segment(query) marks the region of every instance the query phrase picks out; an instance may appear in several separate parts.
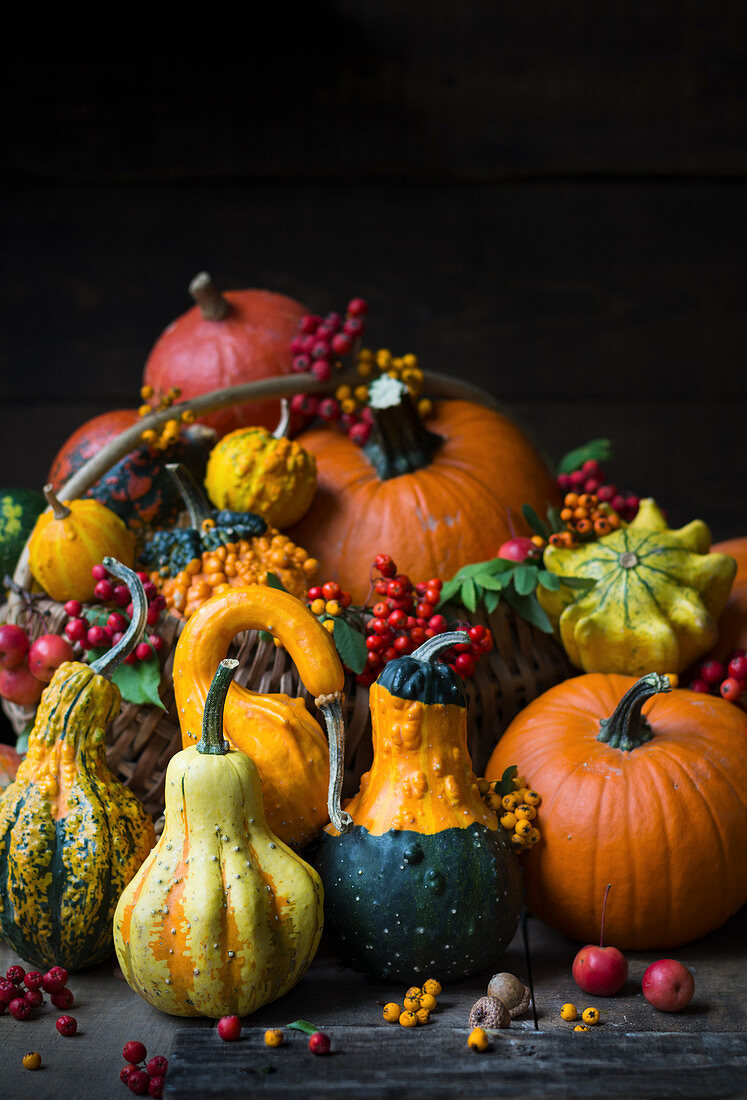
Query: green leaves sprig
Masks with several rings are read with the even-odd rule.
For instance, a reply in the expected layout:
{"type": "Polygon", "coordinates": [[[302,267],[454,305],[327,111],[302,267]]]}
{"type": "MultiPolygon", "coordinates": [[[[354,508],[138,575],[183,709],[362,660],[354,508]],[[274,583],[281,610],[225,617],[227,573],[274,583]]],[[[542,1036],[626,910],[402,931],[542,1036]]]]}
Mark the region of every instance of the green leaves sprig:
{"type": "Polygon", "coordinates": [[[538,585],[549,591],[557,591],[561,583],[559,577],[545,569],[541,562],[526,561],[516,562],[497,557],[490,560],[465,566],[449,581],[443,586],[440,606],[450,602],[460,602],[468,611],[474,612],[479,604],[483,604],[489,614],[494,611],[502,598],[523,618],[545,633],[553,633],[552,624],[537,599],[536,592],[538,585]]]}
{"type": "Polygon", "coordinates": [[[613,451],[611,441],[607,439],[595,439],[567,453],[558,463],[557,474],[569,474],[581,468],[586,461],[596,461],[600,463],[611,460],[613,456],[613,451]]]}

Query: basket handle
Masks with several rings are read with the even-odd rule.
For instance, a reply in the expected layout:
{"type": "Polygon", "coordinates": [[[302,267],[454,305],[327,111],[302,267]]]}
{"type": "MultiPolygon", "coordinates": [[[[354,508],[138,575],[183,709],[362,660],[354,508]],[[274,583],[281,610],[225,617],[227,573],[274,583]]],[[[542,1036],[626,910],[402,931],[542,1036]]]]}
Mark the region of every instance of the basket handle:
{"type": "MultiPolygon", "coordinates": [[[[247,402],[286,397],[303,393],[314,394],[328,392],[333,388],[330,382],[320,382],[309,372],[263,379],[209,392],[153,412],[139,420],[113,439],[82,466],[56,493],[61,500],[75,500],[89,489],[114,465],[137,447],[145,430],[158,429],[171,419],[179,419],[182,412],[189,411],[199,415],[247,402]]],[[[499,410],[500,406],[493,397],[478,387],[449,376],[424,371],[424,389],[435,396],[468,400],[499,410]]],[[[22,588],[29,589],[33,580],[29,565],[29,539],[23,548],[13,575],[14,582],[22,588]]],[[[359,381],[356,374],[350,372],[336,376],[333,384],[335,388],[345,381],[359,381]]],[[[11,591],[8,602],[9,612],[14,610],[21,597],[11,591]]]]}

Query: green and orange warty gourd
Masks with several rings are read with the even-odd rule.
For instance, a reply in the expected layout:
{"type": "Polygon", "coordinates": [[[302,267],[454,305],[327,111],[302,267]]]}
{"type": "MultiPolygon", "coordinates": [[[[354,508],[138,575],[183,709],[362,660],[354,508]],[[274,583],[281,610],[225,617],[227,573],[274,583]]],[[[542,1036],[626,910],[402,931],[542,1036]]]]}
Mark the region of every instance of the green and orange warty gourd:
{"type": "Polygon", "coordinates": [[[93,598],[96,581],[92,578],[91,569],[107,556],[118,560],[128,567],[132,567],[134,560],[134,541],[131,533],[120,518],[99,501],[91,499],[60,502],[53,492],[51,485],[46,485],[43,491],[52,511],[46,511],[38,518],[29,542],[29,564],[33,577],[51,598],[60,602],[75,599],[84,602],[93,598]]]}
{"type": "Polygon", "coordinates": [[[549,504],[557,504],[557,491],[552,476],[538,452],[515,424],[493,409],[463,400],[440,400],[426,426],[420,419],[404,385],[386,376],[371,385],[370,399],[377,426],[371,443],[363,450],[340,432],[324,428],[303,433],[297,440],[316,458],[318,488],[313,507],[289,534],[323,564],[325,574],[333,577],[362,604],[370,590],[369,564],[384,547],[407,575],[450,577],[467,564],[492,558],[513,531],[529,534],[520,509],[525,502],[543,516],[549,504]]]}
{"type": "Polygon", "coordinates": [[[284,994],[300,979],[316,953],[323,925],[323,892],[318,874],[271,832],[264,817],[260,774],[246,753],[232,750],[223,738],[222,718],[225,695],[238,662],[226,659],[220,663],[206,701],[200,742],[179,752],[167,766],[165,829],[149,858],[122,895],[114,919],[115,944],[121,969],[131,988],[152,1005],[172,1015],[219,1017],[229,1014],[246,1015],[284,994]]]}
{"type": "Polygon", "coordinates": [[[459,633],[436,636],[411,655],[390,661],[370,690],[374,754],[371,771],[362,777],[360,791],[346,807],[354,826],[342,836],[331,825],[319,838],[310,855],[324,882],[326,930],[331,943],[347,964],[379,977],[412,980],[429,972],[451,979],[466,977],[497,962],[516,931],[522,902],[521,870],[506,833],[481,798],[467,748],[467,700],[463,681],[452,668],[433,659],[438,650],[467,636],[459,633]]]}
{"type": "Polygon", "coordinates": [[[524,858],[527,905],[536,916],[574,939],[591,943],[599,933],[599,902],[608,883],[614,884],[613,903],[607,908],[605,938],[623,950],[671,949],[714,931],[747,901],[747,714],[727,700],[671,688],[668,678],[652,673],[639,680],[618,675],[586,674],[553,687],[518,715],[503,735],[486,769],[486,778],[497,779],[514,762],[532,787],[542,791],[542,839],[524,858]]]}
{"type": "Polygon", "coordinates": [[[112,951],[112,919],[119,896],[156,842],[152,820],[134,795],[113,775],[106,763],[105,729],[118,713],[121,699],[119,689],[107,678],[137,644],[146,625],[147,603],[141,582],[130,570],[107,558],[108,571],[128,583],[133,601],[132,623],[119,643],[90,666],[79,662],[62,663],[42,696],[24,760],[20,765],[15,780],[0,797],[0,936],[25,960],[42,969],[57,964],[74,971],[101,961],[112,951]]]}
{"type": "Polygon", "coordinates": [[[585,671],[642,675],[650,671],[678,674],[709,649],[716,641],[718,617],[726,604],[736,569],[734,560],[724,554],[710,553],[710,531],[699,519],[678,530],[671,530],[653,499],[642,500],[637,516],[629,525],[599,539],[573,548],[548,546],[544,554],[545,568],[559,575],[589,580],[592,586],[581,591],[563,585],[555,592],[540,588],[537,596],[556,627],[571,663],[585,671]]]}
{"type": "Polygon", "coordinates": [[[341,697],[345,675],[331,636],[303,603],[288,593],[261,585],[234,588],[208,600],[191,616],[183,630],[176,649],[173,668],[174,687],[184,746],[195,743],[212,678],[236,634],[251,629],[267,631],[280,641],[296,663],[301,679],[325,716],[330,744],[300,699],[281,694],[260,694],[231,683],[225,705],[225,732],[231,744],[250,755],[262,777],[265,812],[271,829],[285,842],[301,848],[317,834],[329,818],[339,822],[339,801],[342,779],[342,738],[341,697]]]}

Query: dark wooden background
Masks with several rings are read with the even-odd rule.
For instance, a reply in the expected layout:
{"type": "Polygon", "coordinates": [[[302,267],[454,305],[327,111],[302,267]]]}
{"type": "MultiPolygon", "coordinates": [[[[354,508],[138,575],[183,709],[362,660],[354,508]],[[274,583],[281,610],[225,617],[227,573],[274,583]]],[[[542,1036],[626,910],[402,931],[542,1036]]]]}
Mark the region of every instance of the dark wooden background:
{"type": "Polygon", "coordinates": [[[467,377],[497,395],[553,458],[590,437],[610,435],[618,455],[611,471],[619,485],[658,497],[677,525],[701,515],[720,539],[747,529],[745,444],[747,220],[747,6],[739,0],[526,0],[506,3],[477,0],[318,0],[299,12],[286,6],[226,5],[192,14],[119,9],[109,24],[65,9],[55,26],[31,10],[11,16],[4,59],[2,205],[0,483],[40,486],[57,447],[82,420],[105,409],[136,404],[143,361],[159,330],[187,306],[186,284],[206,267],[224,287],[255,285],[290,293],[323,313],[359,293],[371,301],[370,340],[400,353],[416,351],[426,367],[467,377]]]}

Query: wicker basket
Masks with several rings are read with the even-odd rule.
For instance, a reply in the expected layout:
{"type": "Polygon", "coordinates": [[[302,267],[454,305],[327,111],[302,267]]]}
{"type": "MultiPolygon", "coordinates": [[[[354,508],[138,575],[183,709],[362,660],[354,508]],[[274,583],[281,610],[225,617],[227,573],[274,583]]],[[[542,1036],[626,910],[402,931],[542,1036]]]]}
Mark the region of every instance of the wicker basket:
{"type": "MultiPolygon", "coordinates": [[[[470,698],[468,744],[475,769],[480,775],[502,732],[515,715],[542,692],[573,673],[555,640],[534,628],[501,603],[489,618],[479,612],[471,620],[490,626],[496,644],[491,652],[478,663],[475,676],[469,683],[470,698]]],[[[133,790],[155,817],[163,811],[165,770],[170,759],[182,746],[173,689],[172,670],[174,649],[183,623],[169,615],[158,625],[165,642],[160,695],[165,711],[151,705],[135,705],[125,702],[109,733],[108,762],[116,774],[133,790]]],[[[313,700],[306,691],[287,652],[250,630],[236,637],[231,653],[241,662],[235,681],[256,691],[302,697],[313,712],[313,700]]],[[[348,676],[344,710],[346,729],[345,796],[355,792],[361,775],[369,768],[373,754],[367,690],[348,676]]],[[[45,632],[61,632],[67,617],[61,604],[39,597],[33,601],[38,613],[30,617],[25,609],[10,608],[7,621],[22,623],[32,639],[45,632]]],[[[33,718],[34,711],[2,700],[2,707],[19,735],[33,718]]],[[[8,611],[0,608],[0,621],[8,611]]]]}

